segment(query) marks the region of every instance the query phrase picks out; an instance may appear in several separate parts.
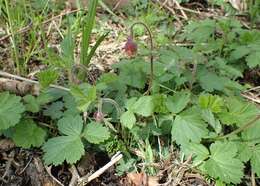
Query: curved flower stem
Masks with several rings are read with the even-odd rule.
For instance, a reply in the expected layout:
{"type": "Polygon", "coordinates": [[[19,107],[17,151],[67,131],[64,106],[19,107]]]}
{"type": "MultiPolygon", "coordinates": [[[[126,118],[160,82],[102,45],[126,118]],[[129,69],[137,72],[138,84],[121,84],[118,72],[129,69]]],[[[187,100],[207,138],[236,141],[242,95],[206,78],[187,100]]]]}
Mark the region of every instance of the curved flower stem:
{"type": "Polygon", "coordinates": [[[117,102],[112,99],[108,98],[101,98],[98,104],[98,111],[101,112],[102,112],[103,103],[109,103],[113,105],[116,109],[117,113],[117,115],[119,118],[121,114],[121,110],[120,107],[117,102]]]}
{"type": "Polygon", "coordinates": [[[225,135],[220,136],[215,138],[215,140],[220,140],[225,139],[231,136],[239,133],[245,130],[255,124],[255,122],[259,120],[260,119],[260,115],[256,116],[255,118],[244,125],[237,129],[232,132],[225,135]]]}
{"type": "Polygon", "coordinates": [[[149,93],[152,86],[153,81],[154,77],[154,67],[153,63],[154,59],[153,54],[154,48],[153,39],[151,31],[147,25],[145,23],[141,22],[135,22],[130,28],[130,35],[133,39],[134,37],[134,26],[138,25],[142,25],[146,30],[148,32],[150,44],[150,51],[151,49],[150,54],[150,79],[148,89],[146,93],[149,93]]]}

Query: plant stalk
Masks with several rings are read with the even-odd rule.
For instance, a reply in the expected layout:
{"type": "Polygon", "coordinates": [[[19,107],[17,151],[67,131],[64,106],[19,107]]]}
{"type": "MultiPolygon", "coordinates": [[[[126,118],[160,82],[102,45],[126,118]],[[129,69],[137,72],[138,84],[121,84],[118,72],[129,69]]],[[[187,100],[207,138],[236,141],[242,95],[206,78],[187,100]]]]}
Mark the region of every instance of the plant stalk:
{"type": "Polygon", "coordinates": [[[134,26],[138,25],[142,25],[146,30],[148,34],[150,43],[150,51],[151,49],[150,54],[150,76],[149,85],[147,91],[147,93],[149,93],[153,83],[154,75],[154,55],[153,57],[154,45],[153,40],[152,33],[148,26],[145,23],[141,22],[135,22],[130,28],[130,34],[131,38],[134,38],[134,26]]]}

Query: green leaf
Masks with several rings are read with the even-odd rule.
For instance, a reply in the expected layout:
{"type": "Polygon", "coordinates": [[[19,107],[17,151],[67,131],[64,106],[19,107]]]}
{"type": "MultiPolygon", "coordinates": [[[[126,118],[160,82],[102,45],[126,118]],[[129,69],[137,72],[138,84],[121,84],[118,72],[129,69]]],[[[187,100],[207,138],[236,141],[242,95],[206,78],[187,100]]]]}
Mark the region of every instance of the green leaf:
{"type": "Polygon", "coordinates": [[[87,111],[88,108],[90,104],[94,101],[95,101],[96,97],[96,87],[88,84],[82,84],[79,86],[75,86],[71,87],[71,93],[74,97],[78,106],[78,109],[83,112],[87,111]]]}
{"type": "Polygon", "coordinates": [[[251,152],[252,153],[250,162],[253,170],[257,175],[259,178],[260,174],[260,144],[259,144],[255,146],[254,146],[251,152]]]}
{"type": "Polygon", "coordinates": [[[164,94],[153,94],[153,100],[154,108],[154,112],[159,113],[168,113],[168,110],[166,106],[167,100],[167,96],[164,94]]]}
{"type": "Polygon", "coordinates": [[[218,178],[222,181],[226,182],[227,183],[232,183],[237,184],[241,182],[241,178],[243,177],[243,168],[244,168],[243,164],[239,159],[235,158],[237,151],[236,146],[232,143],[224,142],[226,143],[216,142],[210,146],[210,153],[211,151],[210,159],[205,162],[204,167],[208,174],[213,177],[217,179],[218,178]]]}
{"type": "Polygon", "coordinates": [[[41,87],[41,88],[45,89],[46,88],[51,84],[52,84],[58,79],[59,75],[56,70],[48,69],[50,70],[41,71],[38,75],[39,80],[41,87]]]}
{"type": "Polygon", "coordinates": [[[153,114],[154,108],[153,100],[152,96],[143,96],[141,97],[137,100],[138,101],[134,103],[133,107],[133,111],[136,113],[145,117],[151,116],[153,114]]]}
{"type": "Polygon", "coordinates": [[[193,163],[195,164],[206,159],[209,155],[209,151],[208,150],[204,145],[196,143],[190,142],[187,143],[181,146],[182,151],[187,157],[191,155],[194,157],[193,163]]]}
{"type": "Polygon", "coordinates": [[[139,88],[141,89],[145,87],[146,79],[147,79],[146,76],[145,72],[142,69],[144,68],[143,61],[137,60],[137,59],[134,61],[123,61],[113,66],[115,67],[119,67],[120,72],[119,75],[119,79],[125,84],[132,87],[139,88]]]}
{"type": "Polygon", "coordinates": [[[195,22],[195,21],[189,23],[189,25],[185,26],[184,34],[183,35],[186,39],[194,41],[198,43],[205,42],[212,37],[216,28],[216,21],[214,20],[206,19],[204,20],[199,22],[195,22]]]}
{"type": "Polygon", "coordinates": [[[120,120],[120,121],[122,124],[124,126],[130,129],[133,127],[136,122],[136,120],[135,116],[133,112],[129,110],[130,111],[127,111],[121,115],[120,120]]]}
{"type": "Polygon", "coordinates": [[[260,66],[260,51],[255,51],[257,52],[254,52],[247,56],[246,59],[247,64],[250,68],[254,68],[258,66],[260,66]]]}
{"type": "Polygon", "coordinates": [[[96,8],[98,3],[98,0],[90,0],[89,4],[87,17],[85,21],[84,22],[85,25],[83,27],[81,51],[80,62],[86,66],[88,65],[90,61],[87,61],[89,51],[90,39],[92,30],[94,26],[96,12],[96,8]]]}
{"type": "Polygon", "coordinates": [[[78,108],[77,109],[77,104],[75,98],[70,94],[68,94],[63,97],[64,105],[66,109],[65,113],[64,111],[64,116],[68,116],[70,115],[75,116],[79,114],[80,112],[78,108]]]}
{"type": "Polygon", "coordinates": [[[65,161],[71,164],[73,164],[77,162],[85,152],[83,143],[82,142],[80,136],[72,135],[74,136],[61,136],[49,139],[43,146],[43,150],[45,153],[43,157],[44,160],[46,165],[52,164],[56,166],[63,163],[65,161]]]}
{"type": "Polygon", "coordinates": [[[235,124],[240,126],[241,125],[245,124],[250,121],[260,113],[260,111],[255,105],[251,103],[238,98],[239,97],[231,97],[226,100],[226,104],[227,110],[222,112],[218,114],[220,119],[223,124],[230,125],[235,124]]]}
{"type": "Polygon", "coordinates": [[[40,95],[35,99],[37,99],[37,103],[40,105],[43,105],[48,103],[52,101],[52,96],[47,93],[49,92],[44,92],[40,93],[40,95]]]}
{"type": "Polygon", "coordinates": [[[221,132],[222,128],[220,121],[217,118],[216,120],[213,114],[210,110],[206,109],[205,109],[203,110],[202,111],[202,117],[204,120],[205,121],[214,129],[217,134],[219,134],[221,132]]]}
{"type": "Polygon", "coordinates": [[[131,97],[131,98],[126,100],[126,106],[125,106],[127,109],[132,111],[133,109],[134,104],[136,103],[137,99],[136,97],[131,97]]]}
{"type": "Polygon", "coordinates": [[[62,110],[64,105],[63,102],[59,101],[55,102],[54,102],[43,111],[43,114],[46,116],[50,116],[53,120],[61,118],[63,114],[62,110]]]}
{"type": "Polygon", "coordinates": [[[249,54],[251,51],[250,47],[244,46],[239,46],[237,47],[236,47],[234,51],[232,51],[230,55],[231,55],[231,59],[236,60],[237,60],[249,54]]]}
{"type": "Polygon", "coordinates": [[[9,94],[8,92],[3,92],[5,93],[0,93],[0,130],[8,129],[10,127],[16,125],[19,121],[21,117],[21,115],[25,110],[25,108],[21,102],[21,97],[9,94]]]}
{"type": "Polygon", "coordinates": [[[39,147],[40,146],[44,143],[46,134],[45,130],[37,126],[33,120],[21,120],[14,128],[14,134],[12,138],[17,146],[25,148],[35,147],[39,147]]]}
{"type": "Polygon", "coordinates": [[[103,127],[100,123],[92,122],[88,124],[87,125],[84,130],[83,135],[89,142],[96,144],[98,144],[105,141],[106,140],[110,137],[110,133],[108,129],[105,127],[103,127]]]}
{"type": "Polygon", "coordinates": [[[190,94],[191,96],[190,92],[184,91],[182,92],[178,92],[176,93],[172,96],[170,96],[167,98],[166,105],[169,111],[173,113],[178,113],[182,111],[186,107],[190,100],[190,94]]]}
{"type": "Polygon", "coordinates": [[[109,32],[105,32],[107,33],[102,34],[98,39],[95,44],[91,49],[87,57],[86,62],[88,65],[90,62],[92,57],[94,56],[95,52],[100,45],[107,36],[108,36],[109,32]]]}
{"type": "MultiPolygon", "coordinates": [[[[66,69],[71,70],[72,67],[74,62],[74,52],[75,44],[74,39],[71,32],[70,27],[67,35],[66,35],[61,43],[61,55],[63,63],[64,64],[66,69]]],[[[69,23],[68,25],[70,25],[69,23]]]]}
{"type": "Polygon", "coordinates": [[[111,84],[116,83],[118,80],[119,79],[117,74],[110,72],[112,73],[106,73],[102,74],[100,78],[98,80],[97,85],[96,83],[97,90],[101,91],[107,88],[110,88],[111,84]]]}
{"type": "Polygon", "coordinates": [[[206,94],[201,94],[199,97],[199,106],[204,109],[208,109],[212,111],[213,113],[217,113],[221,112],[224,106],[224,100],[220,97],[216,95],[206,94]]]}
{"type": "Polygon", "coordinates": [[[74,136],[80,136],[81,133],[83,128],[83,121],[81,117],[82,116],[76,115],[78,116],[67,116],[63,118],[58,121],[58,127],[59,131],[66,135],[74,136]]]}
{"type": "Polygon", "coordinates": [[[200,112],[196,109],[193,108],[186,111],[176,116],[175,120],[174,120],[171,132],[173,141],[174,140],[176,140],[177,144],[181,144],[181,145],[186,143],[189,141],[196,142],[200,142],[201,138],[207,136],[208,132],[206,123],[201,119],[200,112]]]}
{"type": "Polygon", "coordinates": [[[40,108],[40,106],[37,100],[34,96],[30,95],[25,95],[27,96],[23,97],[24,102],[26,103],[25,106],[26,110],[30,112],[35,113],[39,112],[40,108]]]}
{"type": "Polygon", "coordinates": [[[260,133],[259,134],[260,128],[260,121],[257,121],[254,125],[242,132],[242,142],[238,144],[239,150],[239,156],[242,161],[247,162],[249,159],[252,167],[252,168],[257,175],[260,176],[260,133]]]}
{"type": "Polygon", "coordinates": [[[211,92],[215,90],[221,91],[223,90],[228,79],[224,77],[221,77],[214,73],[215,72],[209,72],[209,71],[207,72],[199,75],[199,82],[202,88],[207,91],[211,92]]]}

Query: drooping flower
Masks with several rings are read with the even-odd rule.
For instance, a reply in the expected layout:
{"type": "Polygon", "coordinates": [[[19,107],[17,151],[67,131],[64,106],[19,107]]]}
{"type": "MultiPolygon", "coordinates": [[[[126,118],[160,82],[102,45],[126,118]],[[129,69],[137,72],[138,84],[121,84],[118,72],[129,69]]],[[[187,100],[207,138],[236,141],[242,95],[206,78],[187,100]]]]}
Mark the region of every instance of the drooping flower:
{"type": "Polygon", "coordinates": [[[94,113],[94,118],[96,122],[102,122],[104,119],[104,114],[102,112],[98,111],[94,113]]]}
{"type": "Polygon", "coordinates": [[[125,45],[124,49],[126,53],[129,57],[132,57],[136,55],[137,51],[137,44],[132,40],[134,39],[130,36],[129,36],[125,45]]]}

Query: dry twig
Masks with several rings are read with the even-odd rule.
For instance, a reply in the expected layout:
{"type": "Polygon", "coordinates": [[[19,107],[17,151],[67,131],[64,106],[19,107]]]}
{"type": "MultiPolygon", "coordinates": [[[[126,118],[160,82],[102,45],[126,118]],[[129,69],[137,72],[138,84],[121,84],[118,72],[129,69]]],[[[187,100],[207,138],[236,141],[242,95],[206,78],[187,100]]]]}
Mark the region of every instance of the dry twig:
{"type": "Polygon", "coordinates": [[[100,176],[102,174],[108,169],[120,160],[123,156],[120,152],[117,152],[111,159],[111,161],[102,167],[91,175],[86,175],[78,179],[78,185],[82,185],[84,186],[88,183],[100,176]]]}

